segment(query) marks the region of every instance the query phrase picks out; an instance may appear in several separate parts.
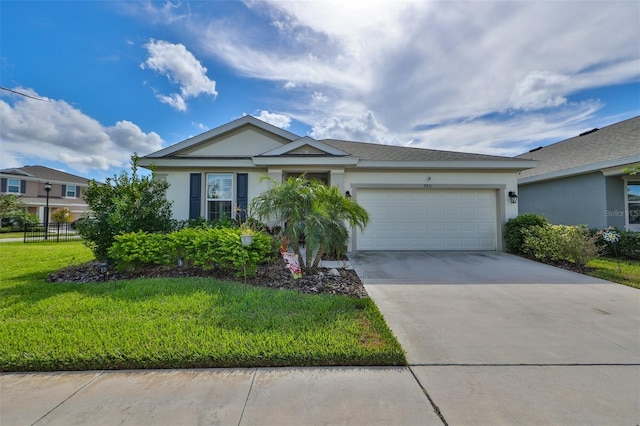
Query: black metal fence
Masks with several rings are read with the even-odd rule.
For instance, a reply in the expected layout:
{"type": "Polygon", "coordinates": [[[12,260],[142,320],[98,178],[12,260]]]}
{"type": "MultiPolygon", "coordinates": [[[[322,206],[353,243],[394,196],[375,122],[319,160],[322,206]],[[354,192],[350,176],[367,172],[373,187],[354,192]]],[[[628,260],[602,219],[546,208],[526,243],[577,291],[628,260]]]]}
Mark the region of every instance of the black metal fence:
{"type": "Polygon", "coordinates": [[[71,223],[63,223],[51,222],[47,224],[43,223],[35,224],[25,224],[24,231],[24,243],[33,242],[60,242],[69,241],[78,237],[75,229],[73,229],[71,223]]]}

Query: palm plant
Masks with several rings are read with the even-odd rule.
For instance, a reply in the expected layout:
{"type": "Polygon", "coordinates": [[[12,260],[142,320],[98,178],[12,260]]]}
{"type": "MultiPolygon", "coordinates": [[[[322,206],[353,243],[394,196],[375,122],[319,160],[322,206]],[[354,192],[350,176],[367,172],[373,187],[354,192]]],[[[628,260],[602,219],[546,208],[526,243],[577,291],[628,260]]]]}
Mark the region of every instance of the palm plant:
{"type": "Polygon", "coordinates": [[[301,269],[305,275],[316,270],[325,252],[342,252],[349,239],[349,232],[347,225],[364,229],[370,219],[366,210],[350,198],[343,196],[337,187],[329,187],[317,181],[310,181],[302,176],[290,178],[281,184],[272,179],[273,187],[252,200],[251,209],[262,220],[274,220],[284,223],[283,233],[290,242],[294,252],[299,256],[301,269]],[[302,259],[299,241],[304,235],[307,255],[302,259]]]}

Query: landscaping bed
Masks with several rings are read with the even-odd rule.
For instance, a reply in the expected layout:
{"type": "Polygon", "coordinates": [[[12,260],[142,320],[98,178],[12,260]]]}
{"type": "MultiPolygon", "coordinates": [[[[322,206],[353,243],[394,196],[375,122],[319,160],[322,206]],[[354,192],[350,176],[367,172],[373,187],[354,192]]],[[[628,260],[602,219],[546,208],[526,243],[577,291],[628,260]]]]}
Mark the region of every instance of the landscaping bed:
{"type": "Polygon", "coordinates": [[[354,270],[342,269],[337,269],[338,275],[331,275],[329,268],[320,268],[317,274],[294,279],[281,258],[269,263],[260,265],[259,264],[254,277],[240,278],[232,271],[217,268],[208,270],[198,267],[156,266],[137,267],[133,270],[125,272],[118,272],[113,267],[109,268],[106,274],[101,273],[99,262],[90,262],[65,268],[48,275],[47,282],[95,283],[99,282],[143,278],[155,278],[206,277],[218,280],[240,281],[253,286],[282,289],[296,290],[303,293],[312,294],[346,295],[361,298],[368,296],[360,279],[354,270]]]}

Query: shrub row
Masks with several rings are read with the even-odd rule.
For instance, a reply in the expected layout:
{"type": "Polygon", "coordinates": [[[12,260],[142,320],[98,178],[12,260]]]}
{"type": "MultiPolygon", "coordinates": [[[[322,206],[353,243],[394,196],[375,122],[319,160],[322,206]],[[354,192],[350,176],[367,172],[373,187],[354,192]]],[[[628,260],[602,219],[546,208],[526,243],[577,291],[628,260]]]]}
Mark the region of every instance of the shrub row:
{"type": "Polygon", "coordinates": [[[523,231],[524,239],[524,246],[525,254],[531,255],[540,260],[546,262],[552,262],[567,261],[572,262],[578,266],[583,267],[590,261],[598,256],[599,252],[596,242],[596,237],[590,233],[586,227],[561,225],[548,225],[529,227],[523,231]]]}
{"type": "Polygon", "coordinates": [[[152,265],[175,265],[179,260],[186,266],[197,266],[207,269],[221,268],[235,271],[238,276],[252,276],[255,272],[258,264],[267,262],[276,255],[271,237],[261,232],[255,232],[252,245],[246,246],[242,245],[240,236],[242,231],[240,228],[186,228],[168,234],[150,233],[139,231],[116,236],[114,243],[109,250],[109,258],[114,261],[120,270],[152,265]]]}
{"type": "Polygon", "coordinates": [[[505,226],[504,234],[507,250],[513,253],[532,256],[546,262],[570,261],[582,267],[592,259],[600,255],[617,255],[640,259],[640,233],[628,231],[623,231],[613,228],[606,230],[589,230],[584,226],[550,225],[544,217],[533,214],[523,214],[508,221],[505,226]],[[605,238],[606,232],[613,232],[616,237],[617,241],[609,241],[605,238]]]}

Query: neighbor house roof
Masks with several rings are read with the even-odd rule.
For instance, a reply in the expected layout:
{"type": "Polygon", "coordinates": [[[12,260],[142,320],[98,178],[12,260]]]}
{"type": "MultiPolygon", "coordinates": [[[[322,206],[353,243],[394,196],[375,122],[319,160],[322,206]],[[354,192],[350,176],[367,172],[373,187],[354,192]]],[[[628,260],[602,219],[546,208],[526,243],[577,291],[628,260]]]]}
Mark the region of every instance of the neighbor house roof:
{"type": "Polygon", "coordinates": [[[57,170],[44,166],[34,165],[36,166],[26,166],[18,168],[9,168],[0,170],[0,174],[7,175],[14,175],[23,178],[32,178],[29,180],[36,180],[51,181],[65,183],[72,183],[88,185],[89,180],[85,178],[57,170]]]}
{"type": "Polygon", "coordinates": [[[640,115],[599,129],[593,129],[575,137],[522,154],[515,158],[535,160],[539,163],[536,168],[522,171],[519,178],[519,183],[528,183],[624,166],[640,161],[640,115]]]}

